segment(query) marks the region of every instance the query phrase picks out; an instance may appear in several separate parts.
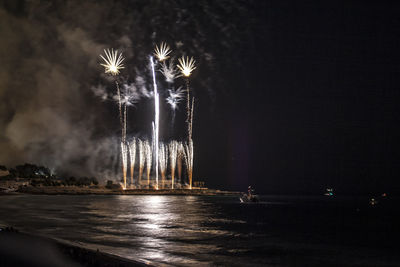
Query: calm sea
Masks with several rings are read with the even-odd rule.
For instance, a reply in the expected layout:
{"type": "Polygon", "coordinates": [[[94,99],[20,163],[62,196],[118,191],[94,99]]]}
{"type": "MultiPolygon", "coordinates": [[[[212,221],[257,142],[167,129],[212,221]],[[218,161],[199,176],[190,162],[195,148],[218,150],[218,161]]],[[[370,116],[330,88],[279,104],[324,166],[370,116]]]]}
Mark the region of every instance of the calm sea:
{"type": "Polygon", "coordinates": [[[166,265],[183,266],[351,266],[400,266],[400,257],[398,251],[400,236],[399,201],[389,197],[383,199],[374,207],[370,206],[368,197],[351,198],[343,197],[262,196],[261,203],[253,204],[240,203],[238,197],[168,196],[74,196],[10,195],[0,197],[0,223],[13,226],[27,232],[41,234],[65,240],[127,258],[148,262],[158,266],[166,265]]]}

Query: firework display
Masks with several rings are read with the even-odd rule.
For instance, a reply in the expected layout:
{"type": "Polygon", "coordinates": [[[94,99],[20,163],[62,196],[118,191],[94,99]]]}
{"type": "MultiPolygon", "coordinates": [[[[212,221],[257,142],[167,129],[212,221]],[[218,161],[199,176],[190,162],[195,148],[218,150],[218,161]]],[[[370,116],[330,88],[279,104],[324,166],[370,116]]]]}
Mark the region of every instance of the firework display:
{"type": "Polygon", "coordinates": [[[130,172],[131,184],[131,188],[133,188],[134,184],[134,170],[136,154],[136,139],[134,139],[129,143],[129,147],[130,163],[130,172]]]}
{"type": "Polygon", "coordinates": [[[189,78],[195,68],[195,59],[182,56],[175,66],[174,59],[171,55],[172,51],[166,43],[162,43],[154,48],[154,57],[149,55],[151,71],[153,91],[142,90],[142,96],[154,98],[154,119],[151,123],[152,129],[151,138],[145,139],[130,136],[130,142],[127,142],[127,127],[128,107],[137,103],[140,99],[137,89],[123,79],[122,88],[119,87],[118,76],[125,67],[122,63],[126,60],[118,50],[111,49],[104,49],[104,55],[99,55],[103,61],[100,65],[105,68],[105,73],[113,77],[116,87],[116,99],[118,104],[119,118],[121,130],[121,138],[120,142],[122,169],[122,189],[127,190],[128,162],[130,166],[130,189],[162,189],[193,188],[193,166],[194,148],[192,136],[193,128],[194,99],[190,93],[189,78]],[[175,89],[173,85],[178,77],[184,77],[186,85],[186,105],[187,141],[183,142],[175,140],[160,142],[160,123],[160,95],[165,96],[165,100],[172,110],[171,126],[174,127],[175,113],[185,93],[181,86],[175,89]],[[161,73],[170,87],[159,92],[156,76],[157,71],[161,73]],[[138,173],[136,181],[134,175],[136,162],[138,169],[138,173]],[[143,172],[146,167],[146,180],[142,181],[143,172]],[[183,170],[186,170],[187,180],[183,176],[183,170]],[[159,180],[159,172],[161,176],[161,184],[159,180]],[[138,161],[135,160],[138,154],[138,161]]]}

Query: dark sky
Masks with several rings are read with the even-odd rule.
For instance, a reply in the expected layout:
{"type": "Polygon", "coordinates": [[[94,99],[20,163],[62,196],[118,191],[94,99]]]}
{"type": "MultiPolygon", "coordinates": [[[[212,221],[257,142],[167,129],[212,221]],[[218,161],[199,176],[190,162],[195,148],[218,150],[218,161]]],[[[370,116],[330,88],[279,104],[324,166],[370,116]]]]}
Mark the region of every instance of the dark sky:
{"type": "MultiPolygon", "coordinates": [[[[118,129],[117,106],[111,100],[103,101],[94,94],[94,87],[104,86],[110,95],[115,89],[111,81],[101,74],[98,56],[104,48],[120,48],[126,57],[126,67],[121,74],[121,82],[136,83],[138,76],[145,81],[146,88],[151,91],[147,59],[155,44],[165,41],[169,43],[177,56],[182,54],[194,56],[198,64],[191,81],[191,87],[196,98],[194,125],[195,159],[194,179],[205,181],[208,186],[227,189],[244,190],[250,184],[263,193],[321,193],[328,185],[343,193],[400,192],[399,118],[400,6],[382,1],[183,1],[87,1],[83,4],[79,1],[0,1],[0,101],[0,163],[12,166],[26,161],[49,166],[59,174],[94,175],[105,178],[114,176],[119,169],[118,156],[118,129]]],[[[129,135],[144,138],[150,135],[151,99],[143,99],[129,113],[129,135]]],[[[174,132],[170,128],[171,114],[166,104],[162,103],[161,139],[184,138],[184,105],[178,110],[174,132]]],[[[160,77],[159,86],[164,97],[167,87],[160,77]]],[[[176,80],[175,87],[184,85],[183,80],[176,80]]]]}

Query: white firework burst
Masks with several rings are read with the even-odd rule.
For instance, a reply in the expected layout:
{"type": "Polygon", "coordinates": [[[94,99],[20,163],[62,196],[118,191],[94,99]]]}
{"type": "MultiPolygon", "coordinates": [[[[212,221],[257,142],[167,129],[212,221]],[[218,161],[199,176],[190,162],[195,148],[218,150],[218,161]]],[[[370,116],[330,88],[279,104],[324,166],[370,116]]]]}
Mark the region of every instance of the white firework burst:
{"type": "Polygon", "coordinates": [[[169,64],[166,64],[164,61],[161,66],[160,72],[164,75],[166,82],[171,83],[173,83],[175,79],[181,76],[178,69],[175,65],[174,61],[170,59],[169,64]]]}
{"type": "MultiPolygon", "coordinates": [[[[129,84],[127,83],[126,83],[122,85],[121,96],[121,104],[126,104],[124,105],[130,106],[135,105],[140,100],[141,96],[136,87],[134,83],[129,84]]],[[[114,100],[119,101],[118,96],[114,96],[114,100]]]]}
{"type": "Polygon", "coordinates": [[[178,107],[178,105],[183,98],[184,91],[183,91],[181,87],[177,88],[179,89],[173,89],[173,88],[168,90],[169,95],[166,99],[166,102],[170,105],[172,110],[176,110],[178,107]]]}
{"type": "Polygon", "coordinates": [[[156,45],[154,52],[154,54],[160,62],[161,62],[169,58],[169,55],[172,51],[168,45],[164,42],[163,42],[158,46],[156,45]]]}
{"type": "Polygon", "coordinates": [[[188,77],[191,75],[192,71],[196,68],[195,65],[195,61],[192,56],[189,60],[189,56],[185,58],[183,55],[182,57],[178,59],[179,64],[177,66],[181,72],[183,76],[188,77]]]}
{"type": "Polygon", "coordinates": [[[105,57],[102,55],[99,56],[104,60],[105,64],[99,64],[104,67],[105,67],[105,73],[109,73],[112,75],[117,75],[120,73],[120,69],[123,69],[124,67],[122,63],[124,60],[122,53],[118,53],[118,50],[113,50],[105,49],[104,52],[105,53],[105,57]]]}

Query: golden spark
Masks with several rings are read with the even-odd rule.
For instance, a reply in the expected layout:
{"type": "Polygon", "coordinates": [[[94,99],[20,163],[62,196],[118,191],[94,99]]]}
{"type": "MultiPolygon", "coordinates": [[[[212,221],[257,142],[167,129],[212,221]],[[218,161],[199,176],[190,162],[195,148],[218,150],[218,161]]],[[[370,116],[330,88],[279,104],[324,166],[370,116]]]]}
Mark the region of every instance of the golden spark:
{"type": "Polygon", "coordinates": [[[161,62],[169,58],[169,54],[171,53],[171,49],[170,48],[166,43],[162,42],[159,47],[156,45],[154,54],[158,59],[161,62]]]}
{"type": "Polygon", "coordinates": [[[196,68],[195,65],[195,61],[192,56],[189,60],[189,57],[186,57],[186,60],[184,56],[183,55],[182,57],[178,59],[179,63],[177,66],[181,72],[185,77],[189,77],[194,69],[196,68]]]}
{"type": "Polygon", "coordinates": [[[122,53],[118,53],[118,50],[113,50],[105,49],[104,52],[105,53],[105,57],[104,58],[101,54],[100,57],[104,60],[105,64],[99,64],[104,67],[105,67],[105,73],[109,73],[112,75],[118,75],[121,69],[125,68],[124,67],[122,63],[124,60],[122,53]]]}

